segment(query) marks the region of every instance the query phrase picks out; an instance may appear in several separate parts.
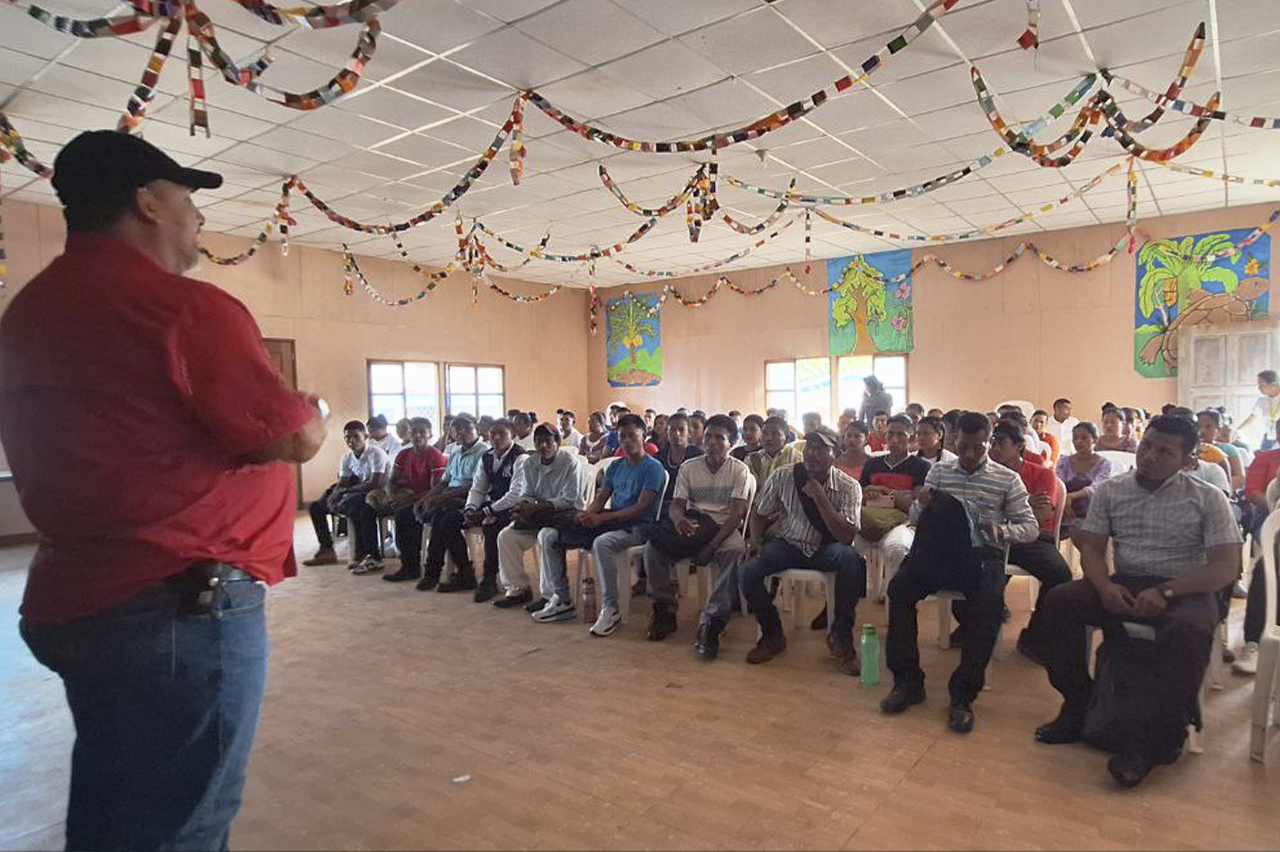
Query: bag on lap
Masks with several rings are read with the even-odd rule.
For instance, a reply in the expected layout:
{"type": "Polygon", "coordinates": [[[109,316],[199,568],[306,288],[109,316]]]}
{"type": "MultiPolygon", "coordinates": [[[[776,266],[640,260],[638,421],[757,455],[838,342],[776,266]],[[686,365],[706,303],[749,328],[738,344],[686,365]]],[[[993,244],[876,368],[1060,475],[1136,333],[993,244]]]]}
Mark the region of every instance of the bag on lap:
{"type": "Polygon", "coordinates": [[[676,528],[669,516],[664,516],[660,522],[649,527],[646,536],[647,541],[664,554],[678,559],[694,556],[715,537],[719,530],[719,524],[709,516],[696,510],[687,510],[685,516],[697,525],[697,529],[693,536],[684,536],[676,528]]]}

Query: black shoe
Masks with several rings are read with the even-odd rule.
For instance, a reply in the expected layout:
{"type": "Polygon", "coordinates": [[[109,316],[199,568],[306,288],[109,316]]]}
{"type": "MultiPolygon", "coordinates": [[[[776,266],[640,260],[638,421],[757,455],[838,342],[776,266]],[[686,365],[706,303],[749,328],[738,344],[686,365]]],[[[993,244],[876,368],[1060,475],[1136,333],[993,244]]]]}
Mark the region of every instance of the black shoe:
{"type": "Polygon", "coordinates": [[[381,578],[385,581],[395,583],[416,580],[420,579],[420,573],[417,572],[407,571],[403,568],[394,573],[385,575],[381,578]]]}
{"type": "MultiPolygon", "coordinates": [[[[532,613],[537,612],[544,608],[549,601],[545,598],[540,597],[526,604],[524,608],[526,612],[532,613]]],[[[530,599],[532,596],[531,590],[529,591],[530,599]]]]}
{"type": "Polygon", "coordinates": [[[712,619],[699,625],[694,646],[695,652],[704,659],[710,661],[717,658],[719,650],[719,639],[725,625],[712,619]]]}
{"type": "Polygon", "coordinates": [[[1027,630],[1025,628],[1020,634],[1017,643],[1017,651],[1030,660],[1040,666],[1046,666],[1045,657],[1041,650],[1035,642],[1029,638],[1027,630]]]}
{"type": "Polygon", "coordinates": [[[811,621],[810,628],[816,631],[826,630],[828,625],[828,618],[827,609],[824,607],[822,611],[811,621]]]}
{"type": "Polygon", "coordinates": [[[967,733],[971,731],[974,725],[975,717],[968,702],[953,702],[949,708],[948,717],[948,726],[950,730],[959,733],[967,733]]]}
{"type": "Polygon", "coordinates": [[[880,703],[881,712],[888,715],[899,714],[909,707],[924,702],[926,697],[925,689],[922,684],[895,683],[891,691],[880,703]]]}
{"type": "Polygon", "coordinates": [[[494,598],[497,594],[496,585],[496,581],[491,577],[486,577],[476,588],[474,594],[474,601],[480,603],[488,601],[494,598]]]}
{"type": "Polygon", "coordinates": [[[437,573],[428,572],[422,577],[416,585],[416,589],[420,591],[428,591],[434,588],[438,584],[439,577],[437,573]]]}
{"type": "Polygon", "coordinates": [[[1109,772],[1120,786],[1126,788],[1132,788],[1138,786],[1150,772],[1154,764],[1139,753],[1126,753],[1112,756],[1108,761],[1107,768],[1109,772]]]}
{"type": "Polygon", "coordinates": [[[963,645],[963,628],[958,626],[951,633],[949,637],[949,648],[961,648],[963,645]]]}
{"type": "Polygon", "coordinates": [[[1035,740],[1048,745],[1074,743],[1081,739],[1084,722],[1083,714],[1070,712],[1064,707],[1060,711],[1057,717],[1050,722],[1037,727],[1035,733],[1035,740]]]}
{"type": "Polygon", "coordinates": [[[1007,623],[1011,618],[1012,614],[1010,610],[1007,605],[1003,604],[1002,603],[1001,620],[1002,623],[1007,623]]]}
{"type": "Polygon", "coordinates": [[[472,570],[464,569],[458,569],[449,580],[439,584],[436,589],[437,592],[446,593],[457,591],[464,591],[476,589],[477,583],[475,575],[472,570]]]}
{"type": "Polygon", "coordinates": [[[512,608],[529,603],[532,599],[532,593],[530,589],[525,589],[513,596],[509,595],[493,600],[493,606],[501,609],[512,608]]]}
{"type": "Polygon", "coordinates": [[[766,633],[761,636],[756,645],[746,656],[746,662],[750,664],[764,664],[786,650],[786,641],[783,632],[766,633]]]}
{"type": "Polygon", "coordinates": [[[678,630],[674,611],[664,604],[655,603],[651,615],[645,638],[650,641],[661,641],[678,630]]]}
{"type": "Polygon", "coordinates": [[[860,666],[856,652],[852,642],[848,640],[840,641],[835,639],[833,634],[829,633],[826,639],[826,643],[830,654],[837,668],[841,673],[852,676],[858,676],[860,672],[860,666]]]}

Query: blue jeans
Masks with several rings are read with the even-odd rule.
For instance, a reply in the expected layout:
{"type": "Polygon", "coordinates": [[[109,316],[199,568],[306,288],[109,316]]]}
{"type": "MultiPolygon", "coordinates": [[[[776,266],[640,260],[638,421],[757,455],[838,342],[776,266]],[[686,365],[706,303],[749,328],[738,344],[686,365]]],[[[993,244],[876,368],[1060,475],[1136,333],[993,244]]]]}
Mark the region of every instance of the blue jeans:
{"type": "Polygon", "coordinates": [[[183,595],[170,583],[154,585],[112,609],[64,625],[21,621],[21,634],[38,661],[61,676],[76,729],[66,827],[68,849],[226,850],[231,823],[239,808],[252,741],[260,713],[266,676],[268,647],[263,604],[266,589],[254,581],[238,580],[221,585],[209,614],[193,615],[182,612],[183,595]]]}
{"type": "MultiPolygon", "coordinates": [[[[834,542],[821,546],[810,557],[784,539],[773,539],[765,542],[759,556],[741,564],[736,570],[737,579],[750,610],[765,628],[767,618],[776,618],[776,613],[765,585],[766,578],[789,569],[811,569],[834,575],[834,595],[836,611],[827,615],[831,620],[831,636],[840,644],[852,644],[857,601],[866,592],[866,569],[863,559],[852,546],[834,542]]],[[[722,616],[719,611],[710,617],[727,620],[732,601],[733,572],[726,572],[712,597],[721,602],[722,616]]]]}

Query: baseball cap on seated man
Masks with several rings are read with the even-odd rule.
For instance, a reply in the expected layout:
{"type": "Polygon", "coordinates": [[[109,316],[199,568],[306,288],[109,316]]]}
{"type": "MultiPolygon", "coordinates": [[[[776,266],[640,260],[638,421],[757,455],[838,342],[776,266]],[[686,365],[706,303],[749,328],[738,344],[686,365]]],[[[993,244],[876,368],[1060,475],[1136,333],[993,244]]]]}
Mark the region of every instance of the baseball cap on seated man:
{"type": "Polygon", "coordinates": [[[192,189],[217,189],[224,181],[218,173],[183,167],[155,146],[136,136],[112,130],[95,130],[81,133],[64,146],[55,159],[52,183],[62,204],[68,208],[114,202],[133,191],[161,178],[192,189]]]}

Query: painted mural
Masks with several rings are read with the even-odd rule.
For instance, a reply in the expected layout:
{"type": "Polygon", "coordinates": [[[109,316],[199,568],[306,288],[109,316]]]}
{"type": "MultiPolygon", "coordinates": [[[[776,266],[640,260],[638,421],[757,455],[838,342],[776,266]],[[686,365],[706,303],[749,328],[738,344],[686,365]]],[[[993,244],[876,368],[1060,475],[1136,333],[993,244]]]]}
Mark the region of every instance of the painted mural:
{"type": "Polygon", "coordinates": [[[632,387],[653,386],[660,383],[662,376],[661,332],[659,302],[657,294],[636,294],[626,293],[623,297],[606,300],[606,358],[608,383],[612,387],[632,387]]]}
{"type": "Polygon", "coordinates": [[[827,263],[828,278],[829,354],[836,355],[909,352],[914,348],[913,287],[910,250],[903,249],[831,259],[827,263]]]}
{"type": "Polygon", "coordinates": [[[1148,378],[1169,378],[1177,375],[1178,337],[1183,328],[1206,323],[1219,324],[1256,319],[1269,315],[1270,263],[1270,235],[1265,235],[1238,252],[1210,260],[1204,258],[1235,249],[1253,230],[1246,228],[1149,241],[1137,252],[1135,311],[1134,370],[1148,378]]]}

